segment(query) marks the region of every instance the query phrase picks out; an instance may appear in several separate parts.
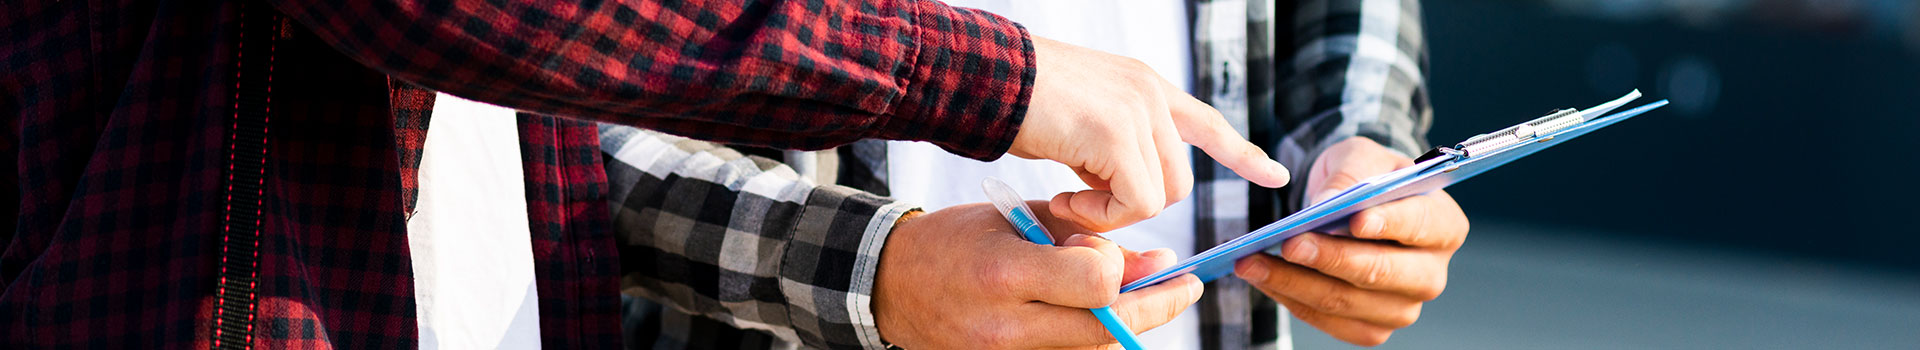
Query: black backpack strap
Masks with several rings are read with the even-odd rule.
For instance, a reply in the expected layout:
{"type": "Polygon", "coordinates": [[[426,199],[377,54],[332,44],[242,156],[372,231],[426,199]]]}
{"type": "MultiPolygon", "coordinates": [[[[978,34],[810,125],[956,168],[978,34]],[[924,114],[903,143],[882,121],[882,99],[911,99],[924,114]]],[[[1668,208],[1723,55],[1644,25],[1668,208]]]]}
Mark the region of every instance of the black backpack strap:
{"type": "Polygon", "coordinates": [[[216,349],[248,349],[252,345],[257,301],[259,240],[261,233],[268,135],[269,95],[275,39],[283,22],[280,15],[268,4],[242,0],[236,73],[234,80],[237,98],[234,112],[229,124],[228,165],[224,180],[224,224],[220,233],[220,257],[212,345],[216,349]]]}

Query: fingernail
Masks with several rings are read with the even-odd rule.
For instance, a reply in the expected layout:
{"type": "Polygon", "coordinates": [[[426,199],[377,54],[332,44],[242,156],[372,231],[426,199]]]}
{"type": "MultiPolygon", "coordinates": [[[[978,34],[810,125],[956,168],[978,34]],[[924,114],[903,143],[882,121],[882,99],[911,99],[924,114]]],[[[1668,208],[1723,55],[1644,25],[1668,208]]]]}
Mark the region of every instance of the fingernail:
{"type": "Polygon", "coordinates": [[[1159,248],[1140,253],[1140,256],[1146,258],[1155,259],[1172,254],[1174,252],[1168,248],[1159,248]]]}
{"type": "Polygon", "coordinates": [[[1366,224],[1355,235],[1356,237],[1371,238],[1380,236],[1384,220],[1379,214],[1367,213],[1364,220],[1366,224]]]}
{"type": "Polygon", "coordinates": [[[1269,273],[1268,268],[1254,260],[1254,258],[1243,258],[1236,264],[1240,266],[1236,270],[1238,274],[1242,279],[1250,281],[1262,281],[1266,279],[1269,273]]]}
{"type": "Polygon", "coordinates": [[[1186,278],[1190,278],[1194,280],[1194,283],[1189,284],[1190,296],[1194,296],[1196,297],[1203,295],[1204,291],[1204,283],[1200,283],[1197,278],[1198,277],[1188,274],[1186,278]]]}
{"type": "Polygon", "coordinates": [[[1067,245],[1088,245],[1086,241],[1087,240],[1092,238],[1086,234],[1073,234],[1063,242],[1067,245]]]}
{"type": "Polygon", "coordinates": [[[1303,235],[1290,240],[1283,245],[1283,257],[1287,260],[1299,264],[1311,266],[1317,257],[1317,246],[1312,236],[1303,235]]]}

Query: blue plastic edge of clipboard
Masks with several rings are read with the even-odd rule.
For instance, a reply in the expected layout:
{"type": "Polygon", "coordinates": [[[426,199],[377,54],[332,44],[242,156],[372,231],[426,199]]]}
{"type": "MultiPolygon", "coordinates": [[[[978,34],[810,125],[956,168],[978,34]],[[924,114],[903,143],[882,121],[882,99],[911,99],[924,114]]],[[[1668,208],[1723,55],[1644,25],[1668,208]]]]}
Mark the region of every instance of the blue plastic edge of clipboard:
{"type": "Polygon", "coordinates": [[[1343,227],[1348,217],[1361,210],[1403,198],[1437,190],[1563,142],[1666,105],[1669,100],[1661,100],[1586,122],[1575,127],[1553,133],[1544,138],[1461,160],[1445,156],[1414,165],[1425,169],[1400,178],[1388,179],[1355,187],[1258,229],[1183,260],[1173,266],[1124,285],[1120,292],[1124,293],[1151,286],[1191,272],[1203,281],[1211,281],[1231,273],[1235,260],[1270,248],[1277,253],[1279,244],[1290,238],[1306,232],[1331,232],[1343,227]]]}

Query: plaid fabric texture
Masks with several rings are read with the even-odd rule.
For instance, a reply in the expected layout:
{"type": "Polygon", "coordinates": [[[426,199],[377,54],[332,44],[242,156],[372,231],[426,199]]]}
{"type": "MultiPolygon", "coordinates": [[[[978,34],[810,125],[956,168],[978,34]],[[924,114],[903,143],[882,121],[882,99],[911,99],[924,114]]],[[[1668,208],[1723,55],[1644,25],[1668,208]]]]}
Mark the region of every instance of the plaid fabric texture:
{"type": "Polygon", "coordinates": [[[869,304],[879,253],[896,220],[912,208],[865,192],[840,186],[814,184],[786,166],[767,158],[749,157],[720,145],[621,126],[602,124],[600,137],[612,186],[613,219],[619,233],[624,292],[668,306],[651,316],[653,337],[628,346],[662,349],[711,348],[790,348],[801,345],[826,349],[875,348],[882,346],[869,304]]]}
{"type": "Polygon", "coordinates": [[[618,330],[620,310],[618,295],[618,253],[608,226],[608,183],[598,150],[598,131],[595,123],[520,112],[518,119],[529,222],[540,314],[542,346],[559,349],[603,349],[617,347],[621,340],[618,330]]]}
{"type": "Polygon", "coordinates": [[[804,1],[763,1],[691,0],[651,1],[433,0],[416,2],[281,0],[278,7],[354,59],[399,78],[477,101],[568,116],[605,120],[725,142],[799,149],[820,149],[868,138],[925,140],[970,157],[993,160],[1009,148],[1032,88],[1032,49],[1023,28],[988,13],[949,7],[934,0],[804,1]]]}
{"type": "Polygon", "coordinates": [[[402,197],[405,203],[404,207],[408,217],[413,214],[418,197],[418,170],[424,151],[424,142],[431,115],[431,110],[438,94],[431,90],[407,82],[388,79],[390,95],[390,103],[395,124],[397,149],[401,171],[402,197]]]}
{"type": "MultiPolygon", "coordinates": [[[[1032,51],[1023,29],[996,16],[925,1],[580,1],[394,1],[338,2],[283,0],[271,4],[294,20],[280,24],[270,72],[270,130],[254,346],[277,348],[410,348],[418,342],[405,224],[414,194],[407,174],[415,167],[431,88],[523,110],[643,125],[704,138],[783,147],[824,147],[868,137],[928,140],[985,160],[1002,154],[1016,132],[1032,82],[1032,51]]],[[[204,348],[210,341],[227,121],[233,113],[238,27],[242,5],[266,11],[266,4],[240,1],[26,1],[9,3],[0,20],[0,113],[16,116],[4,135],[12,210],[0,260],[0,348],[204,348]]],[[[607,230],[607,189],[591,123],[524,114],[520,119],[544,342],[555,348],[610,348],[618,345],[618,250],[607,230]]],[[[860,298],[815,301],[788,311],[839,321],[799,325],[795,334],[804,342],[861,344],[860,298]]],[[[818,260],[853,259],[852,265],[790,264],[789,280],[831,284],[832,273],[810,278],[802,266],[859,266],[860,239],[850,243],[815,234],[794,236],[794,243],[819,246],[818,260]]],[[[884,202],[872,197],[816,195],[817,205],[855,209],[884,202]]],[[[792,295],[805,288],[775,285],[792,295]]]]}
{"type": "MultiPolygon", "coordinates": [[[[1192,18],[1196,96],[1220,109],[1224,116],[1245,135],[1295,172],[1291,185],[1277,190],[1253,186],[1200,152],[1194,152],[1197,250],[1204,250],[1298,210],[1312,162],[1327,147],[1353,136],[1366,137],[1407,155],[1416,155],[1427,147],[1425,135],[1432,121],[1425,88],[1426,50],[1417,0],[1304,0],[1288,2],[1229,0],[1192,0],[1189,7],[1192,18]]],[[[1214,281],[1197,306],[1202,314],[1203,348],[1211,349],[1291,348],[1286,318],[1281,307],[1239,278],[1214,281]]]]}
{"type": "MultiPolygon", "coordinates": [[[[1431,116],[1424,88],[1425,52],[1417,2],[1409,0],[1316,0],[1289,2],[1230,0],[1189,0],[1196,96],[1218,108],[1239,131],[1295,171],[1294,186],[1275,190],[1253,186],[1199,151],[1193,153],[1195,171],[1196,249],[1204,250],[1295,211],[1312,161],[1328,146],[1351,137],[1365,137],[1412,156],[1423,149],[1431,116]]],[[[666,307],[640,299],[630,300],[628,336],[649,340],[654,347],[673,349],[749,349],[792,348],[800,344],[780,341],[794,338],[785,327],[763,327],[712,301],[716,296],[741,291],[689,290],[672,282],[656,282],[680,294],[665,295],[647,288],[627,291],[664,303],[666,307]]],[[[1291,347],[1283,308],[1240,279],[1214,280],[1196,308],[1202,317],[1202,343],[1204,349],[1270,349],[1291,347]]],[[[764,216],[758,209],[743,210],[707,199],[704,209],[686,207],[685,196],[621,197],[624,187],[662,186],[658,176],[612,176],[616,205],[635,208],[681,207],[678,221],[705,223],[665,225],[649,220],[622,219],[620,236],[634,231],[694,233],[659,242],[673,248],[643,248],[644,240],[623,240],[622,251],[682,249],[698,235],[709,235],[705,240],[728,240],[743,233],[725,227],[788,222],[791,215],[764,216]]],[[[784,168],[761,159],[743,158],[711,144],[685,144],[680,152],[708,152],[724,155],[700,162],[706,178],[674,174],[677,186],[693,188],[739,187],[721,184],[749,182],[744,176],[714,173],[712,168],[757,169],[777,174],[782,184],[797,184],[784,168]]],[[[864,190],[884,190],[885,152],[866,152],[857,144],[840,149],[842,169],[855,164],[858,169],[837,174],[840,183],[881,184],[864,190]]],[[[680,158],[633,157],[609,164],[609,174],[635,173],[648,166],[678,169],[691,161],[680,158]]],[[[657,274],[658,266],[627,266],[629,287],[637,274],[657,274]]],[[[871,205],[858,212],[836,211],[857,221],[878,216],[871,205]]],[[[853,230],[850,225],[836,235],[885,234],[853,230]]],[[[656,138],[651,132],[629,130],[615,132],[656,138]]],[[[666,144],[655,144],[648,149],[665,149],[666,144]]],[[[763,310],[774,305],[750,304],[763,310]]],[[[811,347],[840,346],[806,343],[811,347]]],[[[741,190],[726,195],[745,196],[741,190]]]]}
{"type": "MultiPolygon", "coordinates": [[[[1270,16],[1253,7],[1262,5],[1262,1],[1222,0],[1218,1],[1188,1],[1195,97],[1215,107],[1238,132],[1261,145],[1251,132],[1250,122],[1265,122],[1267,118],[1249,118],[1256,102],[1270,102],[1260,107],[1270,109],[1271,99],[1253,99],[1248,96],[1253,75],[1270,76],[1270,68],[1250,66],[1249,60],[1271,61],[1271,52],[1257,49],[1272,47],[1268,45],[1251,45],[1252,33],[1271,31],[1270,16]]],[[[1251,201],[1265,197],[1251,195],[1249,183],[1196,149],[1191,153],[1195,179],[1191,200],[1195,207],[1194,252],[1202,251],[1250,230],[1248,209],[1257,205],[1251,201]]],[[[1271,347],[1276,337],[1252,337],[1254,319],[1278,319],[1273,312],[1249,312],[1255,302],[1268,301],[1241,279],[1225,278],[1210,282],[1198,303],[1192,307],[1200,314],[1202,349],[1239,349],[1271,347]]]]}

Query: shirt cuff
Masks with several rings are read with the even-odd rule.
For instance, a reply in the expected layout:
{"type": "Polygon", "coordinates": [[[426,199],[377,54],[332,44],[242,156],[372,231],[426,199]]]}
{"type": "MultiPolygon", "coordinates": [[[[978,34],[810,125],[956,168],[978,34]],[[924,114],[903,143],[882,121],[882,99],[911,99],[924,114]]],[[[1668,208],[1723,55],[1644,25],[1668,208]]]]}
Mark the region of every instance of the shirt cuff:
{"type": "Polygon", "coordinates": [[[919,208],[897,202],[881,208],[879,214],[869,221],[860,244],[860,258],[854,269],[853,287],[849,294],[848,311],[855,321],[854,326],[861,344],[865,349],[884,349],[888,348],[877,328],[877,319],[873,312],[872,303],[873,288],[877,279],[877,267],[882,248],[893,229],[903,216],[919,208]]]}
{"type": "Polygon", "coordinates": [[[899,218],[918,207],[848,188],[828,185],[816,188],[806,201],[794,226],[793,238],[785,248],[781,271],[781,291],[787,297],[788,315],[799,339],[806,347],[826,349],[884,349],[872,307],[872,297],[881,251],[899,218]]]}
{"type": "Polygon", "coordinates": [[[1025,116],[1033,90],[1036,66],[1032,41],[1026,29],[1014,22],[981,10],[951,7],[937,1],[917,0],[911,4],[916,48],[905,85],[906,94],[896,101],[879,128],[878,135],[887,139],[928,141],[954,154],[985,161],[997,159],[1009,149],[1025,116]]]}

